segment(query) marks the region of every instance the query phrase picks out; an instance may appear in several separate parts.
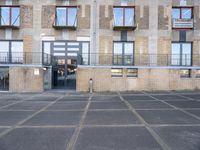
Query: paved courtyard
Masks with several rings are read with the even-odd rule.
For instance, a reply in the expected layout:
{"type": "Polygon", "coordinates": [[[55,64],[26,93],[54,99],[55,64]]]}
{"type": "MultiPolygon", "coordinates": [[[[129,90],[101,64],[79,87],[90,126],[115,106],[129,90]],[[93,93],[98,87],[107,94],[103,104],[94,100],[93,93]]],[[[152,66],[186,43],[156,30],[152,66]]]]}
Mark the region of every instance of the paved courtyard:
{"type": "Polygon", "coordinates": [[[155,93],[147,92],[100,93],[89,95],[90,94],[61,93],[46,92],[41,94],[0,94],[0,150],[200,150],[200,93],[196,92],[159,92],[155,93]]]}

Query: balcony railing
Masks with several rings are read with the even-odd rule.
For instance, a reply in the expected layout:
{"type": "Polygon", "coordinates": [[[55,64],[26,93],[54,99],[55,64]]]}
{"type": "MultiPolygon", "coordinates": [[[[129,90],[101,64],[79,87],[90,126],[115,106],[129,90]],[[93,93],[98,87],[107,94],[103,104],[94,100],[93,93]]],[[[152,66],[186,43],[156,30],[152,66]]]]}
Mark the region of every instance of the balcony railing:
{"type": "Polygon", "coordinates": [[[83,54],[78,56],[78,59],[80,63],[80,65],[84,65],[103,66],[149,66],[183,66],[187,67],[192,66],[200,66],[200,54],[193,54],[192,56],[187,54],[183,55],[162,54],[140,54],[120,55],[106,54],[102,54],[98,53],[100,54],[83,54]],[[88,59],[83,58],[83,56],[89,56],[88,61],[86,60],[88,59]]]}
{"type": "Polygon", "coordinates": [[[7,65],[5,64],[11,65],[9,64],[22,65],[51,65],[51,56],[50,54],[35,52],[11,52],[13,53],[5,52],[0,52],[0,64],[7,65]]]}
{"type": "Polygon", "coordinates": [[[172,28],[179,29],[193,29],[194,25],[194,23],[193,19],[172,19],[172,28]]]}

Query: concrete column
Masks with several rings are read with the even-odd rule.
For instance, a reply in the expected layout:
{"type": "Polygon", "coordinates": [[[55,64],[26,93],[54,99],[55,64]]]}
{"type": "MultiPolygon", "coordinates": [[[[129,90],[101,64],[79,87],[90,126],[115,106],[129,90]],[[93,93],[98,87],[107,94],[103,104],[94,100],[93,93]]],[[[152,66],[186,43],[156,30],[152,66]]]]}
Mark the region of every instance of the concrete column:
{"type": "Polygon", "coordinates": [[[150,11],[149,16],[149,46],[148,50],[150,55],[150,59],[149,60],[151,64],[156,66],[157,64],[157,53],[158,37],[158,0],[154,0],[153,4],[152,1],[149,1],[149,13],[150,11]]]}

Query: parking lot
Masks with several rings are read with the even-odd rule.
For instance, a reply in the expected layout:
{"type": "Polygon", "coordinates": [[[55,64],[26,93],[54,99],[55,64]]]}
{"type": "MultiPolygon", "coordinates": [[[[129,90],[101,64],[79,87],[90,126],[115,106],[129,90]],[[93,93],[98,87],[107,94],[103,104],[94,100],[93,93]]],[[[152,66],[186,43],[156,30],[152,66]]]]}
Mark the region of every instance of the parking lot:
{"type": "Polygon", "coordinates": [[[58,92],[47,92],[36,94],[0,94],[0,150],[200,150],[200,92],[194,92],[127,92],[82,94],[58,92]]]}

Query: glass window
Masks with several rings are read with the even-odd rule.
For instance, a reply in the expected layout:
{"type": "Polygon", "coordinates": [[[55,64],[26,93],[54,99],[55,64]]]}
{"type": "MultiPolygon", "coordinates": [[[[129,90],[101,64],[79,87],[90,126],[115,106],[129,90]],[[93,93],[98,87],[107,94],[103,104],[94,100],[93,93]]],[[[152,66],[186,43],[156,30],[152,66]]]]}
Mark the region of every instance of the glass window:
{"type": "MultiPolygon", "coordinates": [[[[23,42],[12,42],[11,45],[12,58],[12,62],[22,63],[23,61],[23,42]]],[[[26,52],[26,57],[28,55],[26,52]]]]}
{"type": "Polygon", "coordinates": [[[89,43],[83,43],[82,46],[82,62],[84,65],[88,65],[89,63],[89,43]]]}
{"type": "Polygon", "coordinates": [[[172,47],[171,62],[172,65],[190,66],[192,65],[192,47],[191,43],[172,43],[172,47]]]}
{"type": "Polygon", "coordinates": [[[17,7],[13,7],[12,9],[12,13],[11,24],[15,26],[19,26],[20,24],[20,16],[19,18],[20,14],[20,9],[17,7]]]}
{"type": "Polygon", "coordinates": [[[200,78],[200,69],[199,69],[197,70],[196,71],[196,78],[200,78]]]}
{"type": "Polygon", "coordinates": [[[66,8],[64,8],[60,7],[62,8],[57,8],[56,10],[57,20],[56,24],[59,26],[65,26],[67,24],[66,19],[67,18],[66,15],[66,8]]]}
{"type": "Polygon", "coordinates": [[[176,19],[180,19],[180,9],[173,8],[172,11],[172,18],[176,19]]]}
{"type": "Polygon", "coordinates": [[[133,65],[133,50],[134,52],[133,42],[114,42],[113,59],[114,59],[113,62],[114,65],[133,65]]]}
{"type": "Polygon", "coordinates": [[[1,25],[10,25],[10,8],[8,7],[1,7],[1,25]]]}
{"type": "Polygon", "coordinates": [[[77,8],[75,7],[57,7],[56,10],[56,26],[76,26],[77,22],[76,24],[77,20],[77,8]]]}
{"type": "Polygon", "coordinates": [[[0,7],[0,15],[1,13],[0,25],[5,26],[19,26],[20,24],[20,8],[18,7],[12,7],[6,6],[8,7],[0,7]]]}
{"type": "Polygon", "coordinates": [[[180,50],[180,44],[173,43],[172,46],[172,52],[171,61],[172,65],[180,65],[180,53],[181,55],[180,50]]]}
{"type": "Polygon", "coordinates": [[[191,19],[192,17],[192,9],[190,8],[183,8],[182,10],[182,14],[181,15],[183,19],[191,19]]]}
{"type": "Polygon", "coordinates": [[[131,69],[127,69],[127,77],[138,77],[138,69],[132,68],[131,69]]]}
{"type": "Polygon", "coordinates": [[[183,78],[190,78],[191,76],[191,70],[189,69],[181,69],[180,72],[180,77],[183,78]]]}
{"type": "Polygon", "coordinates": [[[0,62],[7,62],[9,59],[9,42],[7,41],[0,41],[0,62]]]}
{"type": "Polygon", "coordinates": [[[68,8],[68,26],[76,26],[76,21],[77,13],[77,9],[75,8],[68,8]]]}
{"type": "Polygon", "coordinates": [[[134,24],[134,19],[133,21],[134,17],[134,9],[130,8],[126,8],[128,9],[125,9],[125,26],[133,26],[134,24]]]}
{"type": "Polygon", "coordinates": [[[123,26],[123,8],[114,8],[114,22],[115,26],[123,26]]]}
{"type": "Polygon", "coordinates": [[[192,8],[186,8],[182,7],[184,8],[178,7],[180,8],[172,8],[172,18],[175,19],[192,19],[193,15],[192,17],[192,8]]]}
{"type": "Polygon", "coordinates": [[[130,8],[126,7],[126,8],[121,7],[119,8],[115,7],[114,9],[113,7],[114,19],[114,26],[134,26],[134,19],[135,15],[134,12],[134,8],[130,8]]]}
{"type": "Polygon", "coordinates": [[[111,76],[114,77],[123,77],[123,69],[119,68],[112,68],[111,71],[111,76]]]}

